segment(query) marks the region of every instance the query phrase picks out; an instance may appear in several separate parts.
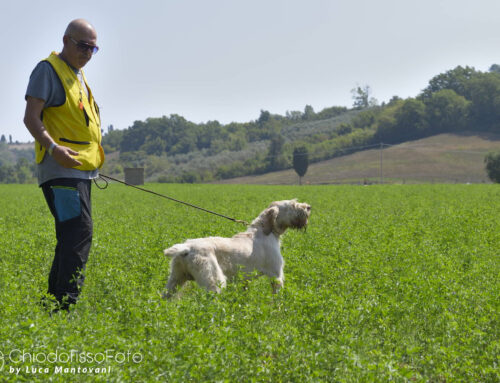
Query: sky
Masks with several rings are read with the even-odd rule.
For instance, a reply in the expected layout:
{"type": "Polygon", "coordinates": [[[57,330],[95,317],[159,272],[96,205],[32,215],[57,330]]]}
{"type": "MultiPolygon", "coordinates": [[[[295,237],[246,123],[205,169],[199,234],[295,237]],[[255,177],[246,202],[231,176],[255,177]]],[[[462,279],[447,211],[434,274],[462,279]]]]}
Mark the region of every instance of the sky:
{"type": "Polygon", "coordinates": [[[327,107],[337,106],[353,107],[352,88],[369,85],[373,98],[385,103],[395,95],[402,98],[415,97],[426,87],[431,78],[459,66],[471,66],[480,71],[488,71],[492,64],[500,64],[500,0],[494,0],[303,0],[174,0],[68,1],[2,0],[0,4],[2,55],[0,62],[0,106],[0,133],[17,141],[24,142],[33,140],[23,123],[25,104],[24,97],[30,74],[37,63],[62,47],[62,38],[67,25],[73,19],[84,18],[91,22],[97,31],[100,50],[83,69],[100,108],[104,132],[110,124],[116,129],[126,129],[137,120],[178,114],[195,123],[217,120],[221,123],[244,122],[258,119],[261,110],[283,115],[288,111],[302,111],[309,104],[318,112],[327,107]]]}

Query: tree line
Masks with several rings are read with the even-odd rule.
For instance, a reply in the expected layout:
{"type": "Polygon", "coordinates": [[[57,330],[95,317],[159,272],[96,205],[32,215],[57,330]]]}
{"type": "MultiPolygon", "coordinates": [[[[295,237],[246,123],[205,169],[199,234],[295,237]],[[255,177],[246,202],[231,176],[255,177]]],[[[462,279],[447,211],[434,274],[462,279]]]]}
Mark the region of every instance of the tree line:
{"type": "Polygon", "coordinates": [[[15,152],[8,150],[8,145],[4,141],[0,141],[0,183],[30,183],[34,182],[35,172],[34,154],[32,150],[16,150],[15,152]]]}
{"type": "Polygon", "coordinates": [[[215,168],[201,172],[194,170],[180,174],[175,172],[163,176],[161,181],[172,182],[200,182],[268,172],[293,167],[293,151],[299,147],[303,150],[307,150],[310,163],[348,154],[362,147],[380,142],[394,144],[442,133],[466,131],[479,131],[500,132],[500,66],[495,64],[485,73],[470,67],[459,66],[432,78],[420,94],[413,98],[402,99],[396,96],[380,106],[372,96],[370,86],[359,86],[352,91],[353,108],[331,107],[316,113],[309,104],[301,111],[290,111],[284,116],[262,110],[258,119],[244,123],[221,124],[217,121],[195,124],[178,115],[173,115],[137,121],[128,129],[121,131],[113,131],[104,136],[105,151],[120,151],[120,159],[124,166],[145,165],[151,156],[159,156],[168,159],[190,156],[211,157],[223,152],[236,152],[243,151],[258,142],[265,142],[267,149],[257,153],[250,158],[217,164],[215,168]]]}
{"type": "MultiPolygon", "coordinates": [[[[358,86],[352,90],[353,102],[352,108],[333,106],[317,112],[308,104],[303,111],[289,111],[283,116],[262,109],[257,119],[251,122],[222,124],[217,121],[195,124],[176,114],[134,122],[132,126],[124,130],[109,130],[103,139],[105,153],[119,152],[119,161],[108,161],[106,171],[118,173],[128,166],[144,166],[157,175],[157,180],[164,182],[200,182],[262,173],[291,168],[301,152],[308,154],[308,164],[351,153],[377,143],[395,144],[442,133],[466,131],[486,131],[500,133],[500,65],[493,64],[487,72],[482,72],[470,67],[459,66],[432,78],[420,94],[413,98],[401,99],[395,95],[389,102],[379,105],[372,96],[370,86],[358,86]],[[214,159],[210,168],[190,167],[186,165],[189,161],[203,165],[209,158],[214,159]]],[[[14,161],[5,156],[0,149],[0,182],[24,182],[32,177],[32,165],[23,160],[14,161]]],[[[0,145],[7,146],[5,136],[0,145]]]]}
{"type": "Polygon", "coordinates": [[[406,140],[424,137],[441,133],[461,131],[481,131],[500,132],[500,73],[497,65],[493,65],[488,73],[482,73],[470,67],[463,67],[459,66],[430,80],[429,84],[417,97],[404,100],[395,98],[380,112],[376,119],[376,130],[375,139],[389,143],[398,143],[406,140]]]}

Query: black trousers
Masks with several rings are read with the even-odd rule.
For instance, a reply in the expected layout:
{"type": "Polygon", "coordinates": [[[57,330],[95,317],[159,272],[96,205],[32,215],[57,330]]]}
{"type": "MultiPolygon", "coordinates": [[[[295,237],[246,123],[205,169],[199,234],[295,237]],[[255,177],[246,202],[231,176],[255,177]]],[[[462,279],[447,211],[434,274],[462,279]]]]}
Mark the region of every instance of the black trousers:
{"type": "Polygon", "coordinates": [[[93,230],[93,225],[91,213],[91,180],[62,178],[49,181],[41,185],[46,201],[55,220],[55,226],[57,242],[54,258],[49,276],[48,287],[48,293],[52,295],[65,307],[77,302],[78,296],[84,281],[84,271],[88,258],[92,240],[93,230]]]}

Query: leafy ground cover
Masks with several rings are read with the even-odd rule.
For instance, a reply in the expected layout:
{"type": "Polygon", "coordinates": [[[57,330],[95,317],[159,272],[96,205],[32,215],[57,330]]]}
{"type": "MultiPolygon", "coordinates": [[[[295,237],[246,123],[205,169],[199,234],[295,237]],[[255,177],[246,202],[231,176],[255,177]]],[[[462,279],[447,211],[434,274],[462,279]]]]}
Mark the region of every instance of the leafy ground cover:
{"type": "Polygon", "coordinates": [[[81,300],[69,314],[61,313],[50,316],[37,304],[44,293],[54,245],[53,225],[40,190],[32,185],[0,185],[0,381],[49,382],[151,382],[156,381],[189,382],[358,382],[363,381],[500,382],[500,298],[500,188],[496,185],[312,186],[152,185],[148,188],[242,219],[251,220],[273,200],[295,198],[311,203],[313,212],[307,232],[288,232],[281,243],[285,261],[285,288],[275,297],[266,278],[254,279],[246,291],[238,281],[217,296],[188,284],[172,302],[159,299],[168,276],[169,262],[161,255],[164,248],[187,238],[214,235],[230,236],[243,229],[234,223],[112,183],[106,191],[93,188],[95,235],[81,300]]]}

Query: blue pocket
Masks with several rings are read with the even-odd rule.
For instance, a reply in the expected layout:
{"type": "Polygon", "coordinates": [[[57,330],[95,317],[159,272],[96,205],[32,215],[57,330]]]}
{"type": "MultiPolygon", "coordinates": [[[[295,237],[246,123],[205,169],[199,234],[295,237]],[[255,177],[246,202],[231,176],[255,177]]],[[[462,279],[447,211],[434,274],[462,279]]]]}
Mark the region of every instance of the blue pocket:
{"type": "Polygon", "coordinates": [[[58,222],[63,222],[76,217],[80,216],[81,212],[81,207],[79,191],[75,188],[59,186],[53,186],[52,189],[54,197],[54,204],[57,216],[58,222]]]}

